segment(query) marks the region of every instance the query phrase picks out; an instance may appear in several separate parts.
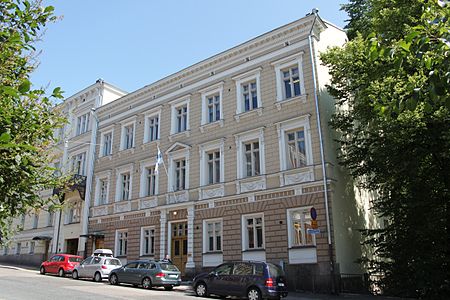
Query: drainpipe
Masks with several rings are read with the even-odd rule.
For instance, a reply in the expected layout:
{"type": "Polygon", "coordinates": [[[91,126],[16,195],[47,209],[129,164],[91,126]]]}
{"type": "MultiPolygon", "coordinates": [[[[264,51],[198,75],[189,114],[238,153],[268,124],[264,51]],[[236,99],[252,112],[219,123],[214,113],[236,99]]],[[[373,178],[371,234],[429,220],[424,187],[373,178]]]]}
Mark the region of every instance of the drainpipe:
{"type": "Polygon", "coordinates": [[[320,113],[319,106],[318,91],[316,75],[315,55],[313,51],[313,34],[312,32],[316,21],[318,17],[318,10],[313,8],[312,12],[315,16],[315,18],[308,37],[309,43],[310,53],[312,68],[313,82],[314,92],[314,96],[316,111],[318,131],[319,136],[320,150],[321,159],[322,163],[323,183],[324,190],[326,222],[327,228],[328,250],[330,265],[330,271],[331,287],[332,293],[336,293],[336,290],[334,274],[335,269],[333,257],[333,248],[331,234],[330,217],[329,213],[328,198],[327,175],[326,170],[326,165],[322,132],[320,113]]]}
{"type": "Polygon", "coordinates": [[[91,110],[91,114],[93,117],[94,121],[92,125],[91,139],[89,149],[89,162],[87,172],[85,201],[84,205],[83,216],[82,229],[80,237],[81,248],[83,253],[83,257],[87,257],[87,240],[88,232],[89,214],[91,198],[92,185],[94,173],[95,154],[98,126],[99,122],[95,112],[96,108],[100,106],[102,102],[103,94],[103,81],[98,79],[97,84],[98,82],[99,95],[94,104],[94,106],[91,110]]]}

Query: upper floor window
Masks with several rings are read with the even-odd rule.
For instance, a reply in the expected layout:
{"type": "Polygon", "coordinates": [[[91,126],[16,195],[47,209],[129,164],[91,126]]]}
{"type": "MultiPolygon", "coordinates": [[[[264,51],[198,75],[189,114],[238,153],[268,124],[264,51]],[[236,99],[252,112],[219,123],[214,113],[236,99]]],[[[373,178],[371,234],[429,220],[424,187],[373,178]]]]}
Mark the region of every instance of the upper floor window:
{"type": "Polygon", "coordinates": [[[33,217],[33,221],[32,228],[35,229],[38,227],[39,217],[39,213],[35,213],[33,217]]]}
{"type": "Polygon", "coordinates": [[[259,142],[257,141],[253,141],[244,144],[245,158],[244,163],[245,161],[246,171],[246,177],[255,176],[261,175],[260,174],[260,163],[259,142]]]}
{"type": "Polygon", "coordinates": [[[108,156],[112,154],[112,139],[113,137],[112,132],[107,132],[109,133],[105,133],[102,137],[103,140],[101,146],[102,144],[102,156],[108,156]]]}
{"type": "Polygon", "coordinates": [[[124,127],[124,136],[123,145],[123,149],[129,149],[134,147],[134,125],[129,125],[124,127]]]}
{"type": "Polygon", "coordinates": [[[72,223],[76,223],[80,222],[81,212],[81,203],[82,202],[78,201],[71,207],[69,207],[67,212],[66,215],[65,223],[68,224],[72,223]]]}
{"type": "Polygon", "coordinates": [[[200,150],[200,181],[201,185],[216,184],[224,181],[224,162],[223,158],[224,146],[224,139],[216,141],[206,143],[199,146],[200,150]]]}
{"type": "Polygon", "coordinates": [[[159,139],[159,116],[157,115],[158,116],[154,116],[148,119],[148,141],[154,141],[159,139]]]}
{"type": "Polygon", "coordinates": [[[289,247],[315,245],[315,239],[314,235],[309,234],[308,231],[311,227],[310,207],[304,207],[302,208],[289,209],[287,212],[288,218],[288,235],[289,247]]]}
{"type": "Polygon", "coordinates": [[[222,102],[223,86],[223,82],[210,86],[205,89],[201,90],[202,104],[202,111],[201,124],[203,125],[219,121],[223,119],[222,102]]]}
{"type": "Polygon", "coordinates": [[[84,152],[73,156],[72,161],[73,171],[75,174],[82,175],[86,175],[86,153],[84,152]]]}
{"type": "Polygon", "coordinates": [[[221,170],[220,157],[220,151],[213,151],[207,153],[208,167],[208,183],[211,184],[217,183],[221,181],[221,173],[220,168],[221,170]]]}
{"type": "Polygon", "coordinates": [[[302,67],[303,51],[299,52],[301,53],[286,57],[272,63],[274,67],[276,74],[277,96],[277,101],[285,100],[301,96],[306,94],[304,86],[303,68],[302,67]]]}
{"type": "Polygon", "coordinates": [[[146,191],[145,196],[151,196],[156,194],[156,179],[155,166],[152,166],[145,169],[146,181],[145,183],[146,187],[146,191]]]}
{"type": "Polygon", "coordinates": [[[130,198],[130,190],[131,178],[131,174],[129,173],[125,173],[121,174],[121,191],[120,200],[129,200],[130,198]]]}
{"type": "Polygon", "coordinates": [[[264,133],[262,128],[236,135],[237,153],[238,179],[265,174],[264,149],[264,133]]]}
{"type": "Polygon", "coordinates": [[[116,193],[115,200],[117,201],[130,200],[132,195],[132,183],[133,177],[132,179],[133,169],[133,164],[129,164],[124,166],[120,167],[116,170],[116,193]]]}
{"type": "Polygon", "coordinates": [[[189,108],[190,98],[185,98],[181,102],[180,100],[176,100],[171,103],[171,134],[181,133],[182,132],[188,132],[190,128],[189,121],[189,108]]]}
{"type": "Polygon", "coordinates": [[[175,172],[175,182],[174,189],[175,191],[179,190],[183,190],[186,189],[186,160],[184,159],[180,159],[175,161],[174,160],[175,172]]]}
{"type": "Polygon", "coordinates": [[[109,193],[109,184],[111,175],[111,171],[105,171],[97,174],[96,175],[95,205],[104,205],[108,203],[109,193]]]}
{"type": "Polygon", "coordinates": [[[99,201],[99,205],[103,205],[107,203],[108,182],[107,180],[108,179],[102,179],[101,178],[99,186],[100,184],[99,201]]]}
{"type": "Polygon", "coordinates": [[[260,68],[232,78],[236,81],[237,97],[237,105],[236,114],[252,111],[262,107],[261,95],[260,84],[260,74],[261,68],[260,68]]]}
{"type": "Polygon", "coordinates": [[[54,213],[55,212],[49,211],[48,214],[47,226],[51,226],[53,225],[54,213]]]}
{"type": "Polygon", "coordinates": [[[82,115],[77,118],[77,124],[76,135],[79,135],[88,131],[89,123],[89,113],[87,113],[82,115]]]}
{"type": "Polygon", "coordinates": [[[243,242],[244,250],[259,249],[264,249],[264,220],[262,214],[258,214],[256,215],[242,216],[243,226],[242,225],[243,233],[243,242]]]}
{"type": "Polygon", "coordinates": [[[189,166],[190,146],[177,142],[166,151],[168,159],[168,193],[175,191],[186,190],[189,188],[189,166]]]}
{"type": "Polygon", "coordinates": [[[288,164],[288,168],[296,168],[303,167],[307,165],[306,156],[306,152],[305,133],[303,128],[298,128],[298,129],[287,132],[286,131],[287,149],[289,156],[288,164]]]}

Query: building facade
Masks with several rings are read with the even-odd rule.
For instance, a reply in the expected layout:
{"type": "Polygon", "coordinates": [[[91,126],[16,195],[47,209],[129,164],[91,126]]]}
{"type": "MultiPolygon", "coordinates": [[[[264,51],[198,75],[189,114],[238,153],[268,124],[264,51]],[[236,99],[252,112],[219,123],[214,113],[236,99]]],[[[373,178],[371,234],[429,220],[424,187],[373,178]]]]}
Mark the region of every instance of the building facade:
{"type": "Polygon", "coordinates": [[[291,287],[300,288],[331,289],[333,280],[330,273],[362,273],[355,261],[360,252],[359,237],[352,229],[359,228],[354,198],[344,189],[347,183],[336,167],[336,153],[328,123],[335,101],[326,93],[327,71],[320,63],[319,53],[330,46],[339,46],[346,42],[346,34],[314,13],[207,59],[127,95],[98,109],[99,127],[89,224],[88,251],[100,246],[114,249],[114,254],[124,262],[140,258],[162,259],[167,253],[187,277],[229,260],[262,260],[282,264],[291,277],[291,287]],[[317,220],[312,220],[311,207],[317,212],[317,220]],[[296,282],[296,278],[305,278],[302,283],[296,282]],[[315,222],[319,229],[311,232],[315,222]]]}

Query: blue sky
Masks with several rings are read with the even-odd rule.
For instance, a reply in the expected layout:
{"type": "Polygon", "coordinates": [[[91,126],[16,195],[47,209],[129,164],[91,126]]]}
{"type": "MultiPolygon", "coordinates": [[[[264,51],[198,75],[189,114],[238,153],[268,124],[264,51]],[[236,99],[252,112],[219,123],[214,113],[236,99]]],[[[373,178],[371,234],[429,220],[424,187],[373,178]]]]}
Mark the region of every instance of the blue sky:
{"type": "Polygon", "coordinates": [[[340,5],[348,0],[286,0],[282,1],[272,0],[177,0],[82,0],[72,1],[44,0],[44,5],[54,5],[57,16],[62,16],[61,20],[48,26],[42,41],[36,45],[41,52],[38,58],[40,65],[32,75],[32,81],[36,87],[47,87],[48,92],[59,85],[65,92],[64,96],[68,97],[90,85],[100,78],[126,91],[131,92],[209,57],[271,30],[305,16],[314,7],[318,8],[321,17],[343,28],[347,15],[340,10],[340,5]]]}

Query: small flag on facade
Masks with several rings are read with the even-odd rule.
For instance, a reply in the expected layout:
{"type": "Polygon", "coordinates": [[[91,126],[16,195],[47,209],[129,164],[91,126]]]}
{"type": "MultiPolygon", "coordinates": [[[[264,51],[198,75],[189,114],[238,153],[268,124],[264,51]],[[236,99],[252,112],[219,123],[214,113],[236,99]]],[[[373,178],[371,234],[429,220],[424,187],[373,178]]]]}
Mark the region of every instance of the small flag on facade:
{"type": "Polygon", "coordinates": [[[158,151],[157,156],[155,168],[155,174],[158,174],[159,170],[159,164],[163,162],[163,159],[162,154],[158,146],[158,151]]]}

